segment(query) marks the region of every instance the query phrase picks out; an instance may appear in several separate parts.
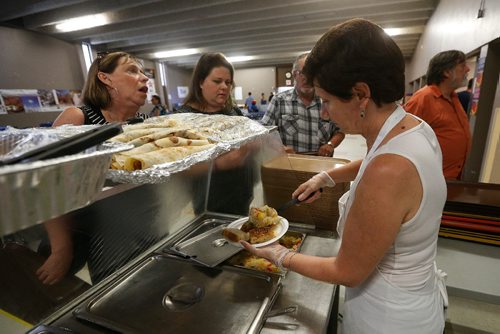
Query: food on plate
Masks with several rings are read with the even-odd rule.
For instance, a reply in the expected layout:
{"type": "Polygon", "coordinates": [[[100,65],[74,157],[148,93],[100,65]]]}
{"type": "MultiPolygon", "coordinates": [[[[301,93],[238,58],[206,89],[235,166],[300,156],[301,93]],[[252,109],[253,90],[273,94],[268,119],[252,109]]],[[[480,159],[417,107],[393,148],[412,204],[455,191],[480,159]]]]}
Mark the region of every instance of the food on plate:
{"type": "MultiPolygon", "coordinates": [[[[248,241],[252,244],[258,244],[266,242],[276,237],[276,233],[279,226],[280,218],[277,214],[276,210],[266,205],[258,208],[256,207],[251,207],[248,221],[242,224],[239,230],[242,233],[248,234],[248,239],[242,239],[248,241]]],[[[223,233],[227,240],[234,241],[227,237],[226,238],[225,230],[229,230],[226,228],[223,233]]]]}
{"type": "Polygon", "coordinates": [[[250,243],[253,244],[257,244],[266,242],[276,237],[276,230],[278,226],[278,224],[274,224],[274,225],[263,227],[257,227],[253,229],[251,229],[248,233],[250,237],[250,243]]]}
{"type": "Polygon", "coordinates": [[[226,228],[223,230],[223,234],[224,238],[232,242],[239,242],[240,240],[249,241],[250,239],[249,233],[243,232],[242,230],[234,228],[226,228]]]}
{"type": "Polygon", "coordinates": [[[279,222],[279,217],[276,210],[266,205],[258,208],[253,206],[250,210],[250,220],[254,225],[256,227],[262,227],[271,226],[279,222]]]}

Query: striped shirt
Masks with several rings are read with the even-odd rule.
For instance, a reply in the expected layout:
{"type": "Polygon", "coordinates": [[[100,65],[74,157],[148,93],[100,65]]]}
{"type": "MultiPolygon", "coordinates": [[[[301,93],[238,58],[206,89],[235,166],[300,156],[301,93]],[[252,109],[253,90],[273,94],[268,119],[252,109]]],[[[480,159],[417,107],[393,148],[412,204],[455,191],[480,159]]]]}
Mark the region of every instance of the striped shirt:
{"type": "MultiPolygon", "coordinates": [[[[105,118],[102,112],[99,108],[97,108],[85,105],[78,108],[82,110],[82,111],[84,115],[84,125],[101,125],[110,123],[105,119],[105,118]]],[[[144,119],[149,118],[149,116],[143,113],[137,113],[135,118],[140,118],[144,120],[144,119]]]]}
{"type": "Polygon", "coordinates": [[[309,106],[305,106],[301,99],[298,97],[295,88],[275,95],[270,103],[267,111],[260,123],[266,125],[277,125],[282,141],[285,146],[292,146],[296,153],[303,152],[315,152],[319,150],[319,147],[327,143],[336,131],[340,130],[335,124],[329,120],[324,120],[320,118],[321,108],[321,101],[316,95],[309,106]]]}
{"type": "Polygon", "coordinates": [[[85,105],[78,108],[82,110],[82,111],[84,115],[84,123],[85,125],[94,124],[106,124],[108,123],[104,117],[101,110],[97,108],[93,108],[89,106],[85,105]]]}

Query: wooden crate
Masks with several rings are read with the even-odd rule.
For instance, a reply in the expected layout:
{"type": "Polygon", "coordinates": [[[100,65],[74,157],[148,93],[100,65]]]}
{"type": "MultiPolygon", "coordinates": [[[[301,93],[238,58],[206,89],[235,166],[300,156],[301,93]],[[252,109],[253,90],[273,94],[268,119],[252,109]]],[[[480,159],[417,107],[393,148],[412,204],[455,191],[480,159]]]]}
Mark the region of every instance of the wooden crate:
{"type": "MultiPolygon", "coordinates": [[[[262,165],[261,174],[263,186],[265,203],[272,207],[277,208],[291,199],[291,195],[296,188],[302,183],[306,181],[319,172],[344,165],[348,160],[324,157],[294,154],[288,154],[267,162],[262,165]]],[[[321,198],[310,204],[303,204],[289,208],[282,213],[282,216],[293,222],[315,225],[316,228],[331,230],[336,230],[339,213],[338,212],[338,201],[343,194],[349,189],[349,183],[338,183],[334,188],[326,187],[323,191],[321,198]]]]}

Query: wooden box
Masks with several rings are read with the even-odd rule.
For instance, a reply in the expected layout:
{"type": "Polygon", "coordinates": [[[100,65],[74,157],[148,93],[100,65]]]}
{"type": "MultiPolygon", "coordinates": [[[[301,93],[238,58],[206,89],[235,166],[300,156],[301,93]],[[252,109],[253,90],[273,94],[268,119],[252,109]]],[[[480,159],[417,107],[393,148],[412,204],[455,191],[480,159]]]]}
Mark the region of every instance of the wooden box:
{"type": "MultiPolygon", "coordinates": [[[[306,181],[319,172],[344,165],[348,160],[324,157],[294,154],[288,154],[267,162],[262,165],[261,174],[263,186],[265,203],[271,207],[278,208],[292,198],[291,196],[294,190],[302,183],[306,181]]],[[[286,209],[281,215],[292,222],[314,225],[317,229],[336,230],[337,223],[339,215],[338,208],[338,201],[343,194],[349,189],[349,183],[338,183],[334,188],[328,187],[324,188],[321,198],[310,204],[303,204],[286,209]]]]}

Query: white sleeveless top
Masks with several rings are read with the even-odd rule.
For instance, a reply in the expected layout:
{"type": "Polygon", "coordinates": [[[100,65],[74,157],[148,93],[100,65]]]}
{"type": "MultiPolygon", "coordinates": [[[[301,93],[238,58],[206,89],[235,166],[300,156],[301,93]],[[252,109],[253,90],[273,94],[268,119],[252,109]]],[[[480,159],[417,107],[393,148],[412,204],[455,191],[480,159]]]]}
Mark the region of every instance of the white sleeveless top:
{"type": "MultiPolygon", "coordinates": [[[[363,174],[366,167],[373,158],[381,154],[396,154],[406,158],[416,167],[423,187],[423,197],[416,215],[409,221],[403,224],[394,242],[369,278],[357,288],[346,288],[346,296],[344,304],[345,311],[343,325],[344,333],[442,333],[444,327],[443,298],[440,293],[440,289],[445,290],[443,282],[439,280],[440,276],[436,274],[435,261],[438,233],[442,212],[446,199],[446,185],[442,170],[442,157],[439,144],[433,131],[428,124],[422,121],[418,126],[398,135],[382,146],[377,147],[392,127],[386,128],[379,141],[375,143],[362,165],[350,191],[339,200],[339,208],[340,216],[338,226],[339,235],[342,236],[346,217],[354,199],[357,185],[363,174]]],[[[399,114],[399,118],[393,121],[394,125],[407,114],[399,106],[391,117],[399,114]]]]}

